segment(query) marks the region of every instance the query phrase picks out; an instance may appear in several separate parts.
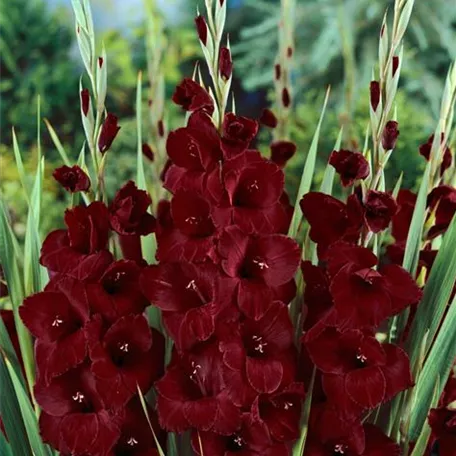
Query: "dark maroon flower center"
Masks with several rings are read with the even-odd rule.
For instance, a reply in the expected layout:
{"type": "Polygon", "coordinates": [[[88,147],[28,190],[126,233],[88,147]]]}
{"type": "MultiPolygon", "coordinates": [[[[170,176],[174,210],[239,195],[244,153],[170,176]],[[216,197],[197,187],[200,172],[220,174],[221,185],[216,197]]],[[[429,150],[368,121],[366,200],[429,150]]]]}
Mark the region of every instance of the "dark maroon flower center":
{"type": "Polygon", "coordinates": [[[72,334],[82,328],[83,324],[82,320],[68,309],[66,312],[56,313],[52,319],[51,317],[49,330],[50,334],[54,340],[59,339],[72,334]]]}
{"type": "Polygon", "coordinates": [[[263,187],[262,182],[258,179],[252,176],[247,176],[240,181],[233,198],[234,205],[238,206],[253,207],[257,207],[261,202],[264,197],[263,187]]]}
{"type": "Polygon", "coordinates": [[[337,456],[346,455],[348,456],[348,447],[345,445],[340,443],[335,445],[334,446],[332,455],[337,456]]]}
{"type": "Polygon", "coordinates": [[[242,123],[238,121],[233,121],[228,125],[227,130],[227,134],[232,137],[241,137],[238,139],[245,139],[242,136],[244,129],[244,127],[242,123]]]}
{"type": "Polygon", "coordinates": [[[266,271],[269,267],[269,266],[265,259],[264,259],[259,256],[255,256],[251,258],[246,258],[241,268],[240,273],[240,277],[248,279],[261,279],[266,271]]]}
{"type": "Polygon", "coordinates": [[[246,348],[247,356],[254,358],[262,358],[267,356],[268,348],[268,343],[263,336],[259,335],[244,335],[244,344],[246,348]]]}
{"type": "Polygon", "coordinates": [[[137,351],[137,347],[133,343],[126,339],[117,342],[109,344],[108,349],[110,357],[112,361],[118,368],[125,367],[129,364],[135,359],[135,355],[137,351]]]}
{"type": "Polygon", "coordinates": [[[369,288],[373,286],[378,284],[382,279],[382,275],[376,271],[372,269],[368,268],[365,268],[355,272],[354,275],[362,285],[369,288]]]}
{"type": "Polygon", "coordinates": [[[75,413],[92,413],[96,411],[94,404],[89,395],[83,388],[76,388],[74,392],[71,397],[73,404],[73,409],[75,413]]]}
{"type": "Polygon", "coordinates": [[[116,271],[104,277],[102,283],[104,290],[109,294],[115,294],[121,290],[123,286],[123,280],[126,276],[126,271],[116,271]]]}

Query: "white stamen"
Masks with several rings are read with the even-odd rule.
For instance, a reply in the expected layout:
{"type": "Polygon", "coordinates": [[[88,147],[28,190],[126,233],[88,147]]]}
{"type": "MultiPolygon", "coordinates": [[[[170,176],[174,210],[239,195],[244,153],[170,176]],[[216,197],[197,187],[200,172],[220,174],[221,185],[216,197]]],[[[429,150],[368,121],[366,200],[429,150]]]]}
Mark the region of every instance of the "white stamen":
{"type": "Polygon", "coordinates": [[[130,437],[130,438],[127,442],[127,444],[131,446],[134,446],[139,443],[138,442],[134,437],[130,437]]]}
{"type": "Polygon", "coordinates": [[[124,343],[119,346],[119,348],[120,350],[126,353],[129,351],[129,345],[128,343],[124,343]]]}
{"type": "Polygon", "coordinates": [[[254,348],[255,351],[257,351],[262,354],[264,353],[264,347],[268,345],[267,343],[262,341],[262,337],[260,336],[253,336],[252,339],[256,344],[256,345],[254,348]]]}
{"type": "Polygon", "coordinates": [[[293,403],[289,402],[285,402],[284,405],[284,409],[287,410],[293,406],[293,403]]]}
{"type": "Polygon", "coordinates": [[[337,444],[334,449],[335,454],[336,453],[345,454],[345,445],[339,444],[337,444]]]}
{"type": "Polygon", "coordinates": [[[253,183],[248,186],[248,190],[251,191],[255,190],[259,190],[258,180],[254,180],[253,183]]]}
{"type": "Polygon", "coordinates": [[[367,357],[364,355],[360,353],[356,355],[356,359],[360,361],[361,363],[365,363],[367,361],[367,357]]]}
{"type": "Polygon", "coordinates": [[[84,396],[81,392],[77,391],[75,395],[73,396],[72,397],[73,400],[79,403],[82,403],[85,397],[84,396]]]}
{"type": "Polygon", "coordinates": [[[233,440],[235,444],[236,443],[239,447],[243,447],[242,446],[244,442],[244,441],[240,436],[236,436],[233,440]]]}
{"type": "Polygon", "coordinates": [[[269,267],[267,263],[258,259],[254,259],[251,261],[255,264],[257,264],[260,269],[269,269],[269,267]]]}
{"type": "Polygon", "coordinates": [[[52,327],[59,327],[63,322],[63,321],[59,315],[57,315],[52,323],[52,327]]]}

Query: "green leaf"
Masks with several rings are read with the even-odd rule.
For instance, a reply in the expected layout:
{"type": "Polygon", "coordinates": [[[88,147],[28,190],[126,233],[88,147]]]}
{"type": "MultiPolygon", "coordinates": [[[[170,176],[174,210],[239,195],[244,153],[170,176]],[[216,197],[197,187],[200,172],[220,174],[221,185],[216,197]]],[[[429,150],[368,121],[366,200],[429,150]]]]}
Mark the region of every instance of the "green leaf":
{"type": "Polygon", "coordinates": [[[295,203],[293,215],[288,234],[291,238],[296,239],[302,219],[302,213],[300,209],[299,203],[302,196],[309,192],[312,183],[315,167],[319,137],[322,124],[328,100],[329,99],[330,87],[328,87],[325,97],[319,120],[313,138],[305,163],[295,203]]]}
{"type": "MultiPolygon", "coordinates": [[[[429,330],[429,336],[425,355],[429,350],[433,343],[438,329],[445,311],[456,280],[456,256],[454,253],[454,247],[456,244],[456,216],[455,216],[443,238],[442,243],[435,260],[425,287],[422,299],[417,309],[417,312],[412,325],[409,339],[407,343],[409,350],[412,365],[414,365],[419,354],[417,347],[419,347],[419,341],[423,339],[424,334],[429,330]]],[[[440,329],[439,336],[443,333],[440,329]]]]}
{"type": "Polygon", "coordinates": [[[11,445],[7,442],[5,436],[0,431],[0,454],[3,456],[13,456],[11,445]]]}
{"type": "Polygon", "coordinates": [[[4,202],[0,199],[0,264],[2,264],[8,288],[13,309],[16,328],[18,336],[22,359],[24,364],[29,391],[32,391],[34,383],[34,367],[33,346],[31,337],[21,320],[19,316],[18,310],[24,298],[24,286],[22,282],[17,260],[15,241],[14,235],[8,221],[7,212],[4,202]]]}
{"type": "Polygon", "coordinates": [[[32,456],[32,451],[29,442],[25,437],[27,434],[22,417],[18,401],[14,388],[5,363],[3,353],[0,353],[0,412],[11,448],[14,455],[32,456]]]}
{"type": "Polygon", "coordinates": [[[50,123],[48,119],[45,118],[44,121],[53,142],[62,159],[63,163],[67,166],[71,166],[71,162],[66,152],[64,147],[60,141],[54,129],[50,123]]]}
{"type": "Polygon", "coordinates": [[[151,431],[157,448],[160,456],[165,456],[165,454],[162,449],[156,435],[149,417],[149,415],[146,404],[145,399],[138,385],[137,389],[140,401],[147,421],[151,431]]]}
{"type": "MultiPolygon", "coordinates": [[[[335,173],[335,168],[331,165],[330,165],[328,160],[325,170],[323,179],[320,188],[320,192],[330,195],[332,195],[332,191],[335,173]]],[[[340,130],[333,150],[337,151],[340,149],[343,133],[343,126],[340,130]]]]}
{"type": "Polygon", "coordinates": [[[3,358],[2,363],[6,368],[9,374],[15,393],[16,398],[20,409],[24,425],[25,423],[26,433],[34,456],[50,456],[51,454],[49,448],[44,445],[40,437],[38,426],[38,421],[31,404],[28,393],[24,388],[11,364],[7,358],[3,358]]]}
{"type": "Polygon", "coordinates": [[[27,179],[22,159],[22,156],[19,147],[14,127],[12,130],[13,144],[13,150],[15,158],[17,170],[18,172],[20,181],[23,188],[26,200],[29,204],[29,191],[27,179]]]}
{"type": "MultiPolygon", "coordinates": [[[[426,454],[428,443],[431,433],[431,428],[427,420],[425,420],[419,436],[416,442],[411,456],[423,456],[426,454]]],[[[441,382],[438,375],[438,377],[434,387],[433,395],[432,399],[431,408],[437,407],[440,397],[440,386],[441,382]]]]}
{"type": "MultiPolygon", "coordinates": [[[[447,380],[450,374],[456,355],[456,296],[453,300],[423,367],[416,386],[416,403],[411,412],[411,419],[410,423],[409,436],[411,440],[415,440],[418,436],[426,421],[427,416],[432,405],[434,395],[440,397],[447,380]],[[440,383],[436,392],[434,390],[436,387],[436,381],[440,377],[440,383]]],[[[453,270],[453,275],[456,275],[456,263],[453,270]]],[[[455,256],[453,251],[451,256],[455,256]]]]}
{"type": "Polygon", "coordinates": [[[301,434],[299,439],[295,445],[293,449],[292,456],[303,456],[305,448],[305,446],[308,430],[308,426],[311,408],[312,402],[312,397],[313,389],[316,373],[316,368],[314,367],[311,379],[309,386],[304,404],[301,423],[301,434]]]}
{"type": "Polygon", "coordinates": [[[426,212],[426,204],[431,168],[431,163],[428,161],[421,183],[416,202],[409,230],[406,245],[403,262],[403,267],[413,276],[415,276],[417,270],[419,255],[421,249],[421,245],[426,212]]]}

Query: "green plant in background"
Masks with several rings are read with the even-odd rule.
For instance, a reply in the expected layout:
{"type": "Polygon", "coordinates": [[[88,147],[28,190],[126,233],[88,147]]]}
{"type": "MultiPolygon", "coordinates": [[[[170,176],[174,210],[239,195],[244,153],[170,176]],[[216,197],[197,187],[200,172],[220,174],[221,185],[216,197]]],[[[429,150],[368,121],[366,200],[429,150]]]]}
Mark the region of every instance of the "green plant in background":
{"type": "Polygon", "coordinates": [[[73,109],[78,104],[76,67],[71,58],[71,49],[73,41],[73,33],[69,16],[62,11],[51,12],[43,0],[9,0],[0,3],[0,44],[1,74],[0,93],[2,100],[0,107],[0,122],[1,140],[3,144],[11,144],[11,126],[19,125],[18,138],[21,143],[28,147],[33,144],[36,138],[36,103],[31,102],[39,94],[42,100],[41,105],[42,115],[49,118],[60,132],[65,142],[74,140],[74,124],[78,119],[78,113],[73,109]]]}

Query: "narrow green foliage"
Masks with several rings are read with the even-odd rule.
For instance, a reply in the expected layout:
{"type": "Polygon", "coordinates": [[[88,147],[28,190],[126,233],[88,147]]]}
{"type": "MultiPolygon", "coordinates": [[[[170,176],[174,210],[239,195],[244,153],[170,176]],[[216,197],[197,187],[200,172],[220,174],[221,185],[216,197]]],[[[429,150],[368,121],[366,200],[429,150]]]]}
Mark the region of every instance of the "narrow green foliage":
{"type": "Polygon", "coordinates": [[[13,385],[6,366],[4,354],[0,352],[0,412],[13,455],[28,456],[33,455],[29,442],[25,437],[27,434],[21,414],[20,408],[13,385]]]}
{"type": "Polygon", "coordinates": [[[301,434],[299,439],[295,445],[293,449],[292,456],[303,456],[305,448],[305,446],[308,430],[309,421],[312,402],[312,397],[313,389],[316,373],[316,368],[314,367],[311,379],[309,386],[304,404],[303,409],[301,424],[301,434]]]}
{"type": "Polygon", "coordinates": [[[147,421],[153,436],[153,438],[159,453],[159,456],[165,456],[165,454],[162,449],[159,442],[150,420],[146,402],[144,397],[138,385],[137,389],[140,401],[147,421]]]}
{"type": "Polygon", "coordinates": [[[29,203],[29,191],[27,179],[26,174],[23,163],[22,158],[14,128],[12,129],[13,145],[13,150],[16,162],[16,165],[19,176],[24,192],[27,202],[29,203]]]}
{"type": "MultiPolygon", "coordinates": [[[[419,436],[416,442],[413,450],[410,456],[424,456],[426,453],[428,443],[431,433],[431,428],[427,420],[425,420],[419,436]]],[[[440,386],[441,382],[438,374],[437,379],[435,383],[432,400],[430,408],[434,408],[438,406],[440,395],[440,386]]]]}
{"type": "MultiPolygon", "coordinates": [[[[423,297],[417,310],[411,330],[409,339],[407,343],[413,366],[418,355],[419,344],[427,330],[429,334],[426,350],[428,352],[435,338],[456,280],[456,256],[454,253],[454,247],[456,244],[456,217],[454,217],[446,233],[443,238],[442,244],[436,257],[424,290],[423,297]]],[[[437,337],[451,337],[451,334],[444,334],[441,328],[437,337]]],[[[454,326],[452,332],[455,333],[454,326]]]]}
{"type": "Polygon", "coordinates": [[[309,192],[311,186],[314,173],[320,132],[330,92],[330,87],[328,87],[325,97],[319,120],[313,138],[305,163],[295,203],[293,215],[288,234],[289,237],[296,239],[302,219],[302,213],[300,209],[299,202],[303,195],[309,192]]]}
{"type": "MultiPolygon", "coordinates": [[[[440,397],[447,380],[450,374],[456,355],[456,298],[455,296],[442,325],[423,367],[416,386],[416,402],[411,411],[411,419],[410,423],[409,436],[411,440],[416,439],[424,425],[435,395],[440,397]],[[436,387],[436,381],[439,376],[441,381],[437,391],[433,391],[436,387]]],[[[453,270],[456,275],[456,263],[453,270]]]]}
{"type": "MultiPolygon", "coordinates": [[[[326,166],[322,182],[320,188],[320,192],[330,195],[332,195],[332,191],[335,173],[335,168],[328,162],[326,166]]],[[[343,133],[343,126],[340,130],[333,150],[337,151],[340,149],[343,133]]]]}
{"type": "Polygon", "coordinates": [[[45,124],[47,128],[53,142],[63,162],[66,166],[71,166],[71,162],[66,152],[64,147],[59,139],[57,134],[48,119],[44,119],[45,124]]]}
{"type": "Polygon", "coordinates": [[[42,443],[39,432],[37,418],[31,405],[29,397],[27,392],[24,388],[11,364],[7,358],[2,359],[3,366],[7,369],[15,392],[15,396],[19,405],[22,417],[26,430],[26,434],[33,452],[34,456],[48,456],[51,454],[49,448],[42,443]]]}
{"type": "Polygon", "coordinates": [[[14,456],[12,452],[12,448],[10,444],[7,441],[4,435],[0,431],[0,454],[3,456],[14,456]]]}

